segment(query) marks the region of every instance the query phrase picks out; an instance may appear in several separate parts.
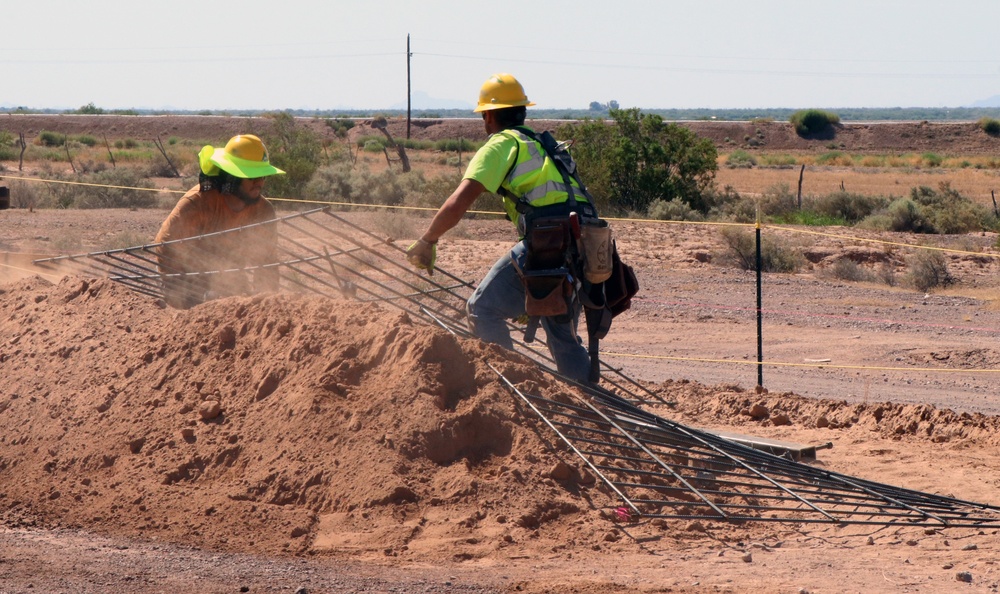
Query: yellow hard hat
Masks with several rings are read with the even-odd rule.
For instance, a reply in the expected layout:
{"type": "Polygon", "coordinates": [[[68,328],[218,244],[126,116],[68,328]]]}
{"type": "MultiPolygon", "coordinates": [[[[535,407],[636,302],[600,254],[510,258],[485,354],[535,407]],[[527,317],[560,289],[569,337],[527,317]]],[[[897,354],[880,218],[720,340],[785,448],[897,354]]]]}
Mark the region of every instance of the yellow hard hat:
{"type": "Polygon", "coordinates": [[[490,110],[521,106],[531,106],[536,105],[528,100],[522,86],[513,75],[506,73],[492,75],[481,87],[478,104],[473,113],[477,113],[490,110]]]}
{"type": "Polygon", "coordinates": [[[238,178],[257,178],[286,173],[269,163],[268,155],[262,141],[257,136],[249,134],[235,136],[230,139],[224,148],[218,149],[211,146],[206,146],[199,152],[199,161],[202,172],[208,175],[217,175],[220,169],[238,178]]]}

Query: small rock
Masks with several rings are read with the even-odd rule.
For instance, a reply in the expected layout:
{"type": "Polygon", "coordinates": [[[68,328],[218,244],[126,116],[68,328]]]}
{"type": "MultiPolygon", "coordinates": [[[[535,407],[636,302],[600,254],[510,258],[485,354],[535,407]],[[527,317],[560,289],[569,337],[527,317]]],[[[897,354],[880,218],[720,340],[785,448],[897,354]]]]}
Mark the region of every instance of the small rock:
{"type": "Polygon", "coordinates": [[[742,555],[741,560],[746,563],[751,563],[753,560],[752,554],[750,552],[746,552],[746,553],[742,555]]]}
{"type": "Polygon", "coordinates": [[[942,568],[946,570],[951,569],[955,566],[954,565],[953,563],[945,563],[942,568]]]}
{"type": "Polygon", "coordinates": [[[751,418],[758,420],[765,418],[769,415],[768,409],[763,405],[758,403],[753,405],[750,409],[748,413],[751,418]]]}
{"type": "Polygon", "coordinates": [[[919,544],[917,540],[913,539],[908,539],[905,544],[908,546],[916,546],[919,544]]]}
{"type": "Polygon", "coordinates": [[[218,417],[222,413],[221,405],[218,401],[212,400],[207,400],[202,402],[199,408],[199,413],[203,421],[209,421],[218,417]]]}
{"type": "Polygon", "coordinates": [[[956,580],[962,582],[968,583],[972,583],[973,579],[971,572],[958,572],[956,575],[956,580]]]}
{"type": "Polygon", "coordinates": [[[777,413],[772,415],[770,419],[774,426],[786,426],[791,424],[790,418],[787,414],[783,413],[777,413]]]}
{"type": "Polygon", "coordinates": [[[963,546],[961,550],[964,551],[973,551],[978,549],[977,545],[975,544],[970,544],[963,546]]]}
{"type": "Polygon", "coordinates": [[[573,476],[573,470],[569,465],[562,461],[558,461],[550,470],[548,474],[552,479],[559,481],[567,481],[573,476]]]}
{"type": "Polygon", "coordinates": [[[866,544],[869,545],[873,545],[874,543],[875,542],[873,537],[869,536],[867,539],[866,544]]]}
{"type": "Polygon", "coordinates": [[[696,520],[689,523],[685,528],[686,531],[691,532],[705,532],[706,530],[705,526],[699,521],[696,520]]]}

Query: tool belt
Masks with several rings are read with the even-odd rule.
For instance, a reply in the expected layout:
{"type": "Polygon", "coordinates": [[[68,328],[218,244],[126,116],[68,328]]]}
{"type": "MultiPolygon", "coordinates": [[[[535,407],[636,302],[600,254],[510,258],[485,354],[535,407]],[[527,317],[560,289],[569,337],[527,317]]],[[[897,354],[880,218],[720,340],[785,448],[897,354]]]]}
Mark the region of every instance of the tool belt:
{"type": "Polygon", "coordinates": [[[528,226],[525,239],[527,249],[524,269],[519,271],[525,290],[525,311],[530,316],[556,317],[569,315],[572,311],[575,288],[573,284],[574,272],[573,260],[576,240],[571,219],[566,216],[534,217],[528,226]]]}

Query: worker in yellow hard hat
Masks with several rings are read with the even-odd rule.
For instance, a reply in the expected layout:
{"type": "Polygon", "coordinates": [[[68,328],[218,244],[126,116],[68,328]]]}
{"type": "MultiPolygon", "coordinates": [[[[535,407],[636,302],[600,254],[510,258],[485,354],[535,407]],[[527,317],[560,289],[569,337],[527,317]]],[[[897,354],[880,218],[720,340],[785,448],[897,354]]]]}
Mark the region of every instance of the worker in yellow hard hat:
{"type": "Polygon", "coordinates": [[[274,208],[261,194],[267,177],[285,173],[271,164],[264,143],[255,135],[243,134],[231,138],[223,149],[205,145],[199,153],[199,185],[192,188],[180,199],[161,227],[154,241],[165,244],[157,248],[164,298],[173,307],[188,308],[214,297],[278,290],[278,274],[275,267],[260,268],[275,262],[276,225],[258,225],[276,219],[274,208]],[[241,231],[208,236],[195,240],[188,239],[243,227],[256,225],[241,231]]]}
{"type": "MultiPolygon", "coordinates": [[[[526,308],[526,292],[518,271],[524,269],[529,250],[524,237],[531,229],[532,221],[551,216],[566,216],[572,211],[596,218],[596,213],[580,191],[578,181],[564,177],[540,144],[534,131],[524,125],[527,107],[535,105],[528,99],[520,82],[510,73],[492,75],[481,87],[475,113],[481,113],[489,139],[471,160],[460,184],[438,210],[423,235],[406,250],[409,263],[433,273],[438,240],[449,230],[457,225],[476,199],[485,191],[501,193],[508,218],[516,223],[520,240],[510,252],[501,257],[480,284],[467,304],[470,327],[478,337],[511,349],[514,345],[507,326],[508,320],[535,314],[526,308]]],[[[540,310],[554,315],[540,315],[549,348],[561,373],[577,381],[588,381],[590,359],[576,332],[579,305],[565,309],[540,310]]],[[[554,287],[555,302],[560,301],[562,287],[554,287]]]]}

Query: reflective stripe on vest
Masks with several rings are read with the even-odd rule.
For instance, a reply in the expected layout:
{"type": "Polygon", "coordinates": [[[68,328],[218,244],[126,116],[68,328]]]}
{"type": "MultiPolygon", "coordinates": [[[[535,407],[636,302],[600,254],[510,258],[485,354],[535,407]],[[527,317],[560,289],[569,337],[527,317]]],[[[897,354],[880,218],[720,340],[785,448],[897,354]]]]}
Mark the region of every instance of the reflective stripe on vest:
{"type": "MultiPolygon", "coordinates": [[[[520,156],[505,181],[513,192],[534,207],[539,207],[562,203],[567,200],[570,190],[566,185],[557,167],[539,148],[535,141],[523,133],[515,129],[508,129],[500,133],[510,132],[524,150],[517,153],[525,154],[529,157],[522,161],[520,156]],[[527,182],[535,184],[524,191],[520,191],[527,182]],[[544,177],[540,184],[531,177],[544,177]]],[[[587,202],[578,186],[571,182],[575,199],[581,202],[587,202]]]]}

